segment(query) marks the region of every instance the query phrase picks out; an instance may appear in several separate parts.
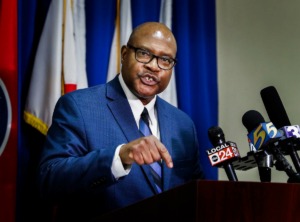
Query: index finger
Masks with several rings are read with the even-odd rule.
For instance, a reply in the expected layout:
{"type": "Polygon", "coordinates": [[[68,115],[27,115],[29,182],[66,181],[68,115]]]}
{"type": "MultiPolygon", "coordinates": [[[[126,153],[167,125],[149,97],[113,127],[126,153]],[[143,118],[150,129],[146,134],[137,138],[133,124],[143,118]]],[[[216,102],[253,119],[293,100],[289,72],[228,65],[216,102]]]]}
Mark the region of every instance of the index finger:
{"type": "Polygon", "coordinates": [[[157,142],[155,143],[157,147],[161,157],[164,162],[165,160],[166,165],[170,168],[173,168],[173,163],[172,158],[167,149],[163,144],[159,142],[158,144],[157,142]]]}

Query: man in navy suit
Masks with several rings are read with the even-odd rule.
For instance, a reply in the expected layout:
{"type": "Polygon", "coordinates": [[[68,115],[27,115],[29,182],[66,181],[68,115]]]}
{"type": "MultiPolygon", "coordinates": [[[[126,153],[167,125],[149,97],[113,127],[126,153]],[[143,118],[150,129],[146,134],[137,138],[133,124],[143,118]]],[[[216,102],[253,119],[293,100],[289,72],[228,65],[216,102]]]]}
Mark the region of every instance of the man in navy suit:
{"type": "Polygon", "coordinates": [[[158,96],[167,86],[170,80],[173,68],[176,63],[177,44],[172,32],[163,23],[147,22],[134,29],[127,43],[121,50],[121,59],[122,67],[121,72],[111,81],[105,84],[75,91],[62,96],[57,103],[53,116],[53,122],[48,132],[46,142],[41,157],[38,180],[42,197],[52,201],[58,206],[57,217],[66,221],[87,221],[91,218],[135,203],[158,193],[151,175],[150,164],[157,161],[161,163],[162,179],[162,191],[168,190],[194,179],[204,179],[204,174],[200,165],[198,143],[194,124],[188,115],[165,101],[158,96]],[[149,119],[152,135],[143,136],[139,130],[140,116],[145,106],[149,113],[149,119]]]}

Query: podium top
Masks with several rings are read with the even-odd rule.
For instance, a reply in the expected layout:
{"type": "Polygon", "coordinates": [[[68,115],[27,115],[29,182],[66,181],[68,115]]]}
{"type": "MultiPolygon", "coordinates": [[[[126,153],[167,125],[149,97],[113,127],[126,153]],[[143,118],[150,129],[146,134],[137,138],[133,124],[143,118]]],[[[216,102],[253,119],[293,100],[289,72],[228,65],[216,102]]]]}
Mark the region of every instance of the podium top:
{"type": "Polygon", "coordinates": [[[246,221],[252,222],[278,221],[295,221],[298,217],[298,212],[300,212],[300,184],[271,183],[253,182],[214,181],[200,180],[196,180],[144,200],[135,204],[95,218],[95,221],[111,221],[127,219],[131,221],[152,221],[158,218],[165,218],[169,221],[178,221],[178,219],[188,222],[191,221],[212,222],[225,221],[235,222],[246,221]]]}

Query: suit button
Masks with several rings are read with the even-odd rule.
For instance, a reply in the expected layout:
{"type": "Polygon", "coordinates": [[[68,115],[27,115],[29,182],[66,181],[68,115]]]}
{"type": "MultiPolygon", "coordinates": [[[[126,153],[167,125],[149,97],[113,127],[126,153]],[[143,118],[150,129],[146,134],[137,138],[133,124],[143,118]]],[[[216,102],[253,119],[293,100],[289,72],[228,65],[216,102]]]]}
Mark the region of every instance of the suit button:
{"type": "Polygon", "coordinates": [[[106,181],[106,177],[102,177],[100,178],[96,181],[92,183],[91,188],[95,188],[95,187],[105,183],[106,181]]]}

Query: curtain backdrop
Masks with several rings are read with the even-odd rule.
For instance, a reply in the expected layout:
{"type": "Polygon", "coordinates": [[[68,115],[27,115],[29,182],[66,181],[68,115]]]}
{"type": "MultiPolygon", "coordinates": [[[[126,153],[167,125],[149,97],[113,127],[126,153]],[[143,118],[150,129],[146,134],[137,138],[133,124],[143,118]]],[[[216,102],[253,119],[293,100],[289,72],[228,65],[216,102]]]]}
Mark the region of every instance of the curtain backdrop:
{"type": "MultiPolygon", "coordinates": [[[[178,107],[187,113],[195,122],[198,134],[202,163],[208,179],[218,180],[217,168],[211,167],[205,151],[212,147],[207,135],[208,128],[218,124],[218,102],[217,79],[216,36],[216,17],[215,0],[173,0],[172,28],[178,44],[178,63],[175,68],[178,107]]],[[[38,195],[35,181],[37,164],[39,152],[44,141],[43,135],[24,122],[22,118],[33,66],[34,58],[44,22],[51,0],[18,0],[19,16],[18,36],[19,82],[19,120],[18,169],[17,221],[33,220],[48,221],[43,215],[52,213],[44,203],[38,202],[38,195]]],[[[86,0],[86,67],[89,86],[106,83],[110,51],[115,26],[116,6],[116,0],[86,0]]],[[[132,28],[143,22],[150,21],[159,21],[160,5],[160,0],[131,0],[132,22],[132,28]]]]}

